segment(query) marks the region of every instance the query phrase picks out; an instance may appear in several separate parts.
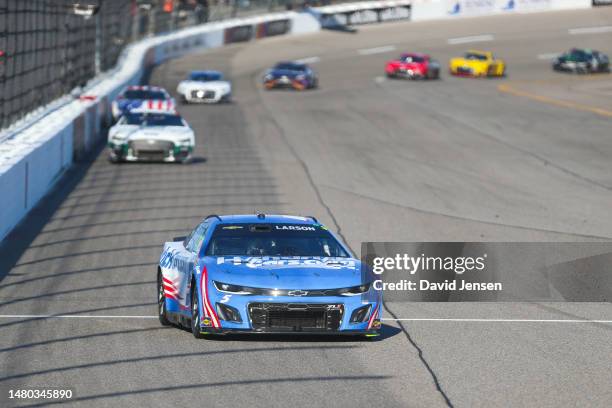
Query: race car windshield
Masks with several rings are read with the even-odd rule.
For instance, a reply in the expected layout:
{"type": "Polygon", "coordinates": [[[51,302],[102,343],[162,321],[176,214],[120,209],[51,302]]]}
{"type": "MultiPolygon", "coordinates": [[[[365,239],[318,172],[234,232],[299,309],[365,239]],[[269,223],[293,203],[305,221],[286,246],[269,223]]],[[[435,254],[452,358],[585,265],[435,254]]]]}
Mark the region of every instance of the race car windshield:
{"type": "Polygon", "coordinates": [[[585,61],[589,59],[588,55],[585,51],[581,50],[573,49],[569,54],[569,58],[578,61],[585,61]]]}
{"type": "Polygon", "coordinates": [[[138,100],[163,100],[167,99],[166,95],[163,92],[147,90],[127,90],[122,96],[127,99],[138,100]]]}
{"type": "Polygon", "coordinates": [[[184,126],[183,122],[180,116],[176,115],[159,114],[143,113],[130,113],[125,116],[125,123],[129,125],[157,126],[184,126]]]}
{"type": "Polygon", "coordinates": [[[290,63],[280,63],[275,66],[275,69],[280,70],[300,71],[304,71],[306,70],[306,66],[302,64],[290,63]]]}
{"type": "Polygon", "coordinates": [[[487,60],[487,58],[486,56],[482,54],[472,53],[466,53],[465,55],[465,59],[472,60],[479,60],[483,61],[487,60]]]}
{"type": "Polygon", "coordinates": [[[425,61],[426,60],[422,57],[418,56],[412,56],[408,55],[410,56],[404,56],[402,57],[402,61],[408,63],[421,63],[425,61]]]}
{"type": "Polygon", "coordinates": [[[349,255],[332,235],[323,227],[318,225],[264,224],[220,224],[215,229],[205,252],[205,256],[295,256],[318,257],[349,257],[349,255]]]}
{"type": "Polygon", "coordinates": [[[210,72],[212,73],[193,73],[191,74],[189,79],[193,81],[203,82],[207,82],[216,81],[222,80],[222,74],[220,73],[214,73],[210,72]]]}

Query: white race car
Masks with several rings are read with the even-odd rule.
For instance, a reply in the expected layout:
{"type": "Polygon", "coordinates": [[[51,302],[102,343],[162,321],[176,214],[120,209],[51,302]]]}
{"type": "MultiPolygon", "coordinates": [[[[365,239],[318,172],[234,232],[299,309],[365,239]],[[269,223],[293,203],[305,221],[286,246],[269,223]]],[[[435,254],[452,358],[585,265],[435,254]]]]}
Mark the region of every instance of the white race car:
{"type": "Polygon", "coordinates": [[[195,145],[195,136],[193,131],[184,119],[176,113],[160,112],[154,112],[136,113],[132,112],[124,114],[115,125],[110,128],[108,135],[109,158],[111,162],[136,161],[189,162],[195,145]]]}
{"type": "Polygon", "coordinates": [[[215,103],[228,102],[231,97],[232,87],[230,82],[223,79],[223,74],[217,71],[192,71],[189,75],[187,79],[180,82],[177,88],[177,92],[180,96],[180,100],[185,103],[215,103]]]}

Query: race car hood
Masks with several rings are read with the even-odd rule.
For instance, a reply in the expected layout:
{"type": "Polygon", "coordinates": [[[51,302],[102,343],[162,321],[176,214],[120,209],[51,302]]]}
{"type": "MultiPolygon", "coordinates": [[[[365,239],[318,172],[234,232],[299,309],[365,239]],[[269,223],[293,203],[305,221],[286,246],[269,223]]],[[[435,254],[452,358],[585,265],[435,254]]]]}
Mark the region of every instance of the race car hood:
{"type": "Polygon", "coordinates": [[[585,62],[589,59],[583,58],[579,58],[581,57],[568,53],[563,53],[556,58],[556,61],[563,63],[568,62],[585,62]]]}
{"type": "Polygon", "coordinates": [[[120,99],[115,102],[117,102],[117,106],[122,112],[130,111],[137,108],[146,107],[142,104],[148,105],[152,105],[154,107],[163,106],[167,102],[164,100],[144,100],[124,99],[120,99]]]}
{"type": "Polygon", "coordinates": [[[131,132],[128,136],[128,140],[140,140],[144,139],[157,140],[164,140],[183,139],[190,136],[192,134],[192,130],[188,127],[172,126],[156,126],[154,127],[141,127],[131,132]]]}
{"type": "Polygon", "coordinates": [[[291,79],[295,79],[298,76],[302,75],[306,75],[305,73],[301,71],[297,71],[280,69],[273,69],[268,72],[268,75],[270,75],[274,78],[279,78],[285,76],[291,79]]]}
{"type": "Polygon", "coordinates": [[[450,60],[451,65],[466,65],[470,66],[474,65],[485,64],[488,62],[486,61],[479,60],[473,59],[468,59],[461,57],[455,57],[450,60]]]}
{"type": "Polygon", "coordinates": [[[398,60],[393,60],[388,62],[388,65],[396,67],[400,67],[401,66],[410,69],[418,69],[422,68],[427,64],[424,62],[411,62],[409,63],[398,60]]]}
{"type": "Polygon", "coordinates": [[[358,260],[350,258],[324,258],[316,257],[312,258],[276,257],[204,257],[203,262],[207,269],[210,279],[223,283],[260,288],[281,289],[335,289],[356,286],[363,284],[361,270],[361,264],[358,260]]]}
{"type": "Polygon", "coordinates": [[[190,128],[186,127],[173,126],[147,127],[143,127],[136,125],[123,125],[119,127],[113,127],[109,132],[109,136],[112,138],[117,138],[125,140],[141,140],[145,139],[154,140],[181,140],[191,136],[193,132],[190,128]]]}

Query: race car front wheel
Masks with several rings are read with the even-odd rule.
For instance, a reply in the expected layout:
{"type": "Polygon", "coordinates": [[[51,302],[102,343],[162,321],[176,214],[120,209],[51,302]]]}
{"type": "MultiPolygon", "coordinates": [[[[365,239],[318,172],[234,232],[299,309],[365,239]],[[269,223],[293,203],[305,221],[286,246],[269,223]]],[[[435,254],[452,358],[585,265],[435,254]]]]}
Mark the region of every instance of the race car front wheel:
{"type": "Polygon", "coordinates": [[[168,326],[172,323],[167,319],[167,315],[165,297],[163,285],[163,281],[161,272],[158,272],[158,315],[160,323],[164,326],[168,326]]]}
{"type": "Polygon", "coordinates": [[[195,338],[199,339],[206,338],[205,334],[201,333],[200,324],[199,302],[198,297],[197,290],[195,284],[192,284],[191,299],[191,329],[193,334],[195,338]]]}

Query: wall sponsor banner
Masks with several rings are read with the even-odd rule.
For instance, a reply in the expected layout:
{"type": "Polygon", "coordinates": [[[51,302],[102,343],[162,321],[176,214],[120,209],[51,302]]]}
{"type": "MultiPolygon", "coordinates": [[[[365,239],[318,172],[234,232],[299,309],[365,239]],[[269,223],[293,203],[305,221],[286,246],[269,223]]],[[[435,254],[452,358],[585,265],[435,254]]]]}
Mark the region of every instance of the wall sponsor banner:
{"type": "Polygon", "coordinates": [[[250,41],[253,37],[253,25],[244,25],[242,26],[238,26],[234,27],[226,28],[224,34],[224,43],[227,44],[239,42],[243,42],[250,41]]]}
{"type": "Polygon", "coordinates": [[[288,19],[283,19],[281,20],[271,21],[258,24],[256,28],[256,38],[262,38],[266,37],[279,35],[283,35],[287,33],[291,30],[291,21],[288,19]]]}
{"type": "Polygon", "coordinates": [[[592,0],[592,5],[595,6],[608,6],[612,5],[612,0],[592,0]]]}
{"type": "Polygon", "coordinates": [[[374,289],[381,290],[386,301],[425,301],[448,302],[471,301],[567,301],[612,302],[612,242],[546,242],[542,243],[524,242],[501,243],[473,242],[371,242],[362,244],[362,267],[367,268],[373,277],[374,289]]]}
{"type": "Polygon", "coordinates": [[[389,21],[411,19],[411,6],[398,6],[396,7],[377,8],[343,12],[324,14],[320,15],[321,26],[327,28],[341,26],[368,24],[389,21]]]}
{"type": "Polygon", "coordinates": [[[446,10],[448,16],[471,16],[486,15],[511,12],[546,10],[551,8],[551,0],[447,0],[446,10]]]}
{"type": "Polygon", "coordinates": [[[551,0],[506,0],[505,4],[502,7],[502,11],[514,11],[512,10],[521,11],[529,11],[546,10],[551,8],[551,0]]]}

